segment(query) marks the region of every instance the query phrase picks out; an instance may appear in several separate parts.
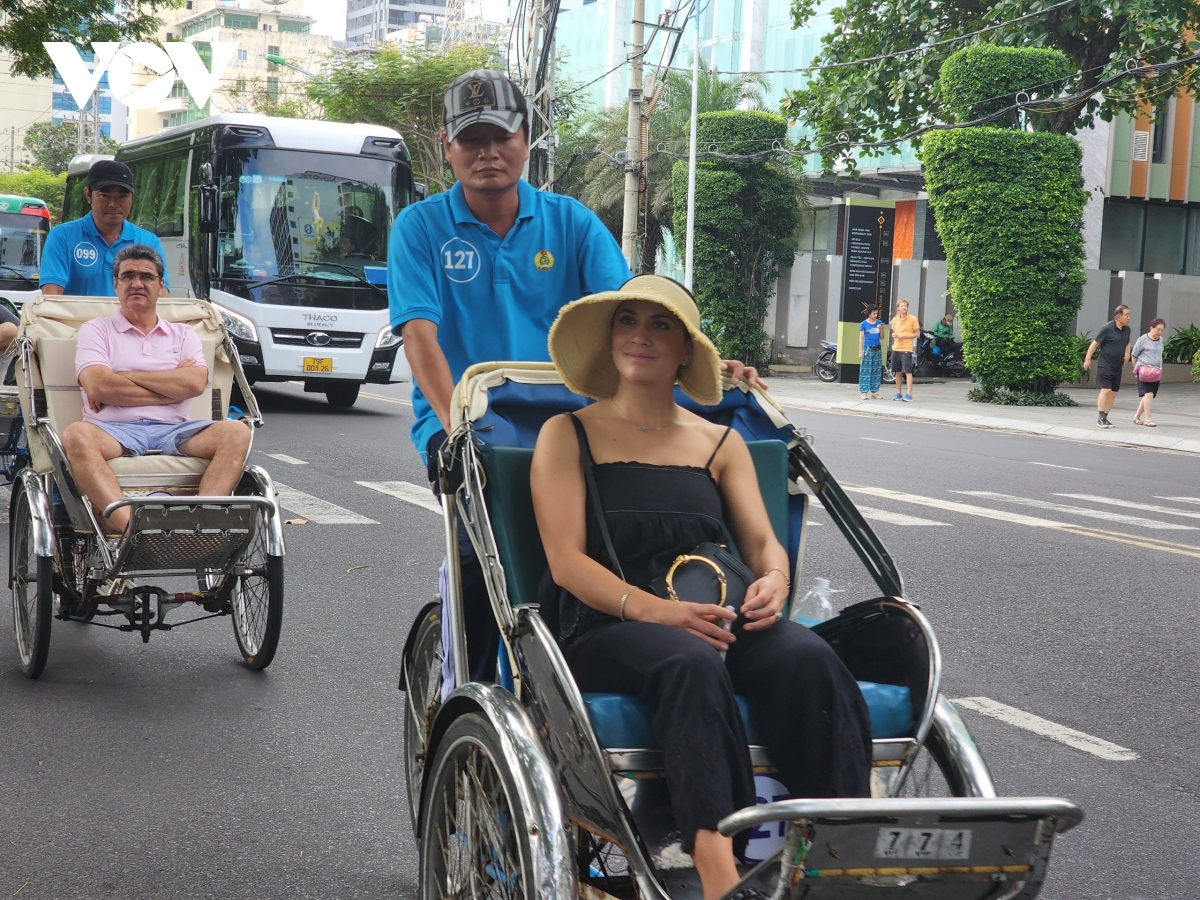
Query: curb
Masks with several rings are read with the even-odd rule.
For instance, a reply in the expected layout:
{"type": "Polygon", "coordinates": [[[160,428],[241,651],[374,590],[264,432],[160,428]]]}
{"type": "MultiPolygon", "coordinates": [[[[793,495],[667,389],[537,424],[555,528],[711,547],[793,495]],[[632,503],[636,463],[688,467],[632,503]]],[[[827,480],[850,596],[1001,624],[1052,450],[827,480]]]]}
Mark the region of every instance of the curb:
{"type": "Polygon", "coordinates": [[[1200,455],[1200,440],[1148,435],[1139,436],[1135,439],[1120,436],[1113,431],[1060,425],[1049,425],[1026,420],[962,413],[936,411],[914,407],[879,409],[879,401],[822,401],[772,393],[773,398],[782,406],[795,409],[825,412],[848,413],[937,424],[937,423],[1059,438],[1143,449],[1166,450],[1200,455]]]}

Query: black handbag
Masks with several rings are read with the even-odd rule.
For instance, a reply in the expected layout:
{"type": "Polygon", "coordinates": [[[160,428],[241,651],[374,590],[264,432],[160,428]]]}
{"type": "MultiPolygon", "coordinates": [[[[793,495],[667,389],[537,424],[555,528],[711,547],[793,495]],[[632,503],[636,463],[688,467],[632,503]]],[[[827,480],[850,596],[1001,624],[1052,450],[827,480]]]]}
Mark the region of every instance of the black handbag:
{"type": "MultiPolygon", "coordinates": [[[[654,578],[649,587],[655,594],[666,599],[715,604],[739,610],[749,587],[756,579],[752,571],[723,545],[712,542],[704,542],[674,560],[666,572],[654,578]]],[[[593,464],[582,425],[572,413],[571,418],[577,432],[586,484],[604,544],[616,575],[625,579],[611,539],[592,468],[593,464]]]]}

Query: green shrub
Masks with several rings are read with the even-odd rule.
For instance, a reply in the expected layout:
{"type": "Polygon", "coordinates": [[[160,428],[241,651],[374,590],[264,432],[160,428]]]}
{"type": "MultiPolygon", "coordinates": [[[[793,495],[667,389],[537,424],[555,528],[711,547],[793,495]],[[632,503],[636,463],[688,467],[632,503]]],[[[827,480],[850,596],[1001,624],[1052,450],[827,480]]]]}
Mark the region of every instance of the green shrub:
{"type": "Polygon", "coordinates": [[[1200,349],[1200,328],[1194,325],[1190,325],[1184,329],[1177,328],[1171,338],[1163,346],[1163,362],[1168,363],[1186,363],[1192,360],[1200,349]]]}
{"type": "Polygon", "coordinates": [[[44,201],[50,210],[54,224],[60,223],[66,182],[66,172],[55,175],[43,169],[32,168],[25,171],[13,173],[0,173],[0,193],[35,197],[44,201]]]}
{"type": "Polygon", "coordinates": [[[1191,374],[1194,381],[1200,381],[1200,351],[1199,349],[1193,357],[1191,374]]]}
{"type": "MultiPolygon", "coordinates": [[[[1015,104],[1017,93],[1024,91],[1032,98],[1039,96],[1054,96],[1061,85],[1061,80],[1073,74],[1074,67],[1069,57],[1058,50],[978,44],[950,55],[941,69],[939,84],[946,108],[958,122],[972,121],[1015,104]]],[[[1011,126],[1017,124],[1015,111],[994,124],[1011,126]]]]}
{"type": "Polygon", "coordinates": [[[1082,364],[1092,340],[1090,332],[1086,332],[1082,334],[1073,336],[1075,354],[1078,362],[1078,371],[1075,378],[1076,381],[1090,381],[1091,371],[1083,369],[1082,364]]]}
{"type": "Polygon", "coordinates": [[[1079,405],[1068,395],[1061,392],[1042,392],[1023,390],[1012,390],[1003,386],[992,388],[980,386],[969,389],[967,396],[971,401],[1013,406],[1072,407],[1079,405]]]}
{"type": "MultiPolygon", "coordinates": [[[[965,363],[984,388],[1051,394],[1057,384],[1076,379],[1080,367],[1076,341],[1068,329],[1082,303],[1083,271],[1082,213],[1086,197],[1082,187],[1080,145],[1068,136],[984,126],[929,133],[922,147],[927,189],[947,258],[949,278],[961,320],[965,363]]],[[[942,89],[966,97],[998,96],[1012,89],[1012,81],[1002,72],[992,87],[967,64],[972,56],[961,50],[942,68],[942,89]],[[972,73],[973,82],[967,87],[956,86],[953,79],[972,73]]]]}
{"type": "MultiPolygon", "coordinates": [[[[737,358],[749,364],[764,364],[769,360],[768,337],[761,329],[781,260],[789,260],[794,252],[798,192],[797,181],[789,170],[769,161],[736,162],[710,158],[697,165],[693,276],[693,285],[705,332],[712,338],[723,358],[737,358]]],[[[698,145],[702,150],[713,144],[721,153],[738,154],[754,153],[786,140],[787,124],[781,116],[759,111],[724,111],[701,114],[697,124],[698,145]]],[[[680,160],[672,170],[672,193],[675,198],[687,197],[688,163],[680,160]]],[[[675,203],[672,224],[680,245],[686,232],[686,203],[675,203]]]]}

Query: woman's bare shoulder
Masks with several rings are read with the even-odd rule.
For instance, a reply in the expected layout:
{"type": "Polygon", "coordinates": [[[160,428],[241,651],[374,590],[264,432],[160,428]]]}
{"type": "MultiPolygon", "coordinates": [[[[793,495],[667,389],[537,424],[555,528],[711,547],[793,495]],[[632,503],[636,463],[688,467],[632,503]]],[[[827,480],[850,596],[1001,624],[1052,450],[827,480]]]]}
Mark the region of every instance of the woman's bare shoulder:
{"type": "Polygon", "coordinates": [[[572,443],[576,442],[573,425],[568,414],[560,414],[551,417],[544,422],[539,432],[537,443],[538,448],[557,449],[569,441],[572,443]]]}

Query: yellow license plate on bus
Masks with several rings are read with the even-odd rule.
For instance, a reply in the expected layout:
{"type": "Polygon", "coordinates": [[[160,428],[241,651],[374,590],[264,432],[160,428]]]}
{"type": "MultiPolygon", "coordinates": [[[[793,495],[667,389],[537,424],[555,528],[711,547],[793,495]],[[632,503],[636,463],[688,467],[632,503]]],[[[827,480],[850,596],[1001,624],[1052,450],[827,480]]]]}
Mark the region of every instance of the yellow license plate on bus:
{"type": "Polygon", "coordinates": [[[332,358],[303,357],[303,371],[306,373],[332,373],[333,369],[332,362],[332,358]]]}

